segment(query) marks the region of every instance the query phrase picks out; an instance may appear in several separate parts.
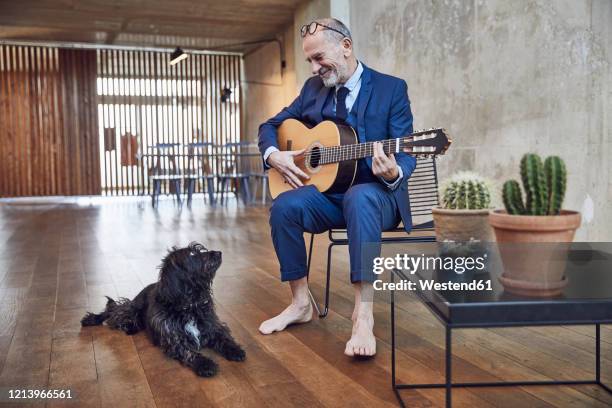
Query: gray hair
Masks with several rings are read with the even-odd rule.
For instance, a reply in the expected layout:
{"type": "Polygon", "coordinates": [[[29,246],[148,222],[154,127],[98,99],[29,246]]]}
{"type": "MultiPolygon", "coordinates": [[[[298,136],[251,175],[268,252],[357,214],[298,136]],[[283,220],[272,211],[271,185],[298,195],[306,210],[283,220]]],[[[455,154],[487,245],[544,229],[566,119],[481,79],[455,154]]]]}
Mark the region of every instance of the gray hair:
{"type": "MultiPolygon", "coordinates": [[[[332,18],[323,18],[315,20],[315,22],[322,24],[340,32],[345,37],[352,41],[352,37],[350,31],[346,25],[338,19],[332,18]]],[[[325,29],[327,30],[323,30],[324,33],[329,40],[336,40],[341,39],[339,33],[335,31],[325,29]]]]}

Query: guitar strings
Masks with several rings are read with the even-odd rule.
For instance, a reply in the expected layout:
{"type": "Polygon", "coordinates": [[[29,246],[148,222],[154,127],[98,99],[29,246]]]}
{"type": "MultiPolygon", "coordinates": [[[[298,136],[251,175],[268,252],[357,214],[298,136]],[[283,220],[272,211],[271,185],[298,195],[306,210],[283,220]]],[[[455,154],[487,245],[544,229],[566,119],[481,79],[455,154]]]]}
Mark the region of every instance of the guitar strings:
{"type": "MultiPolygon", "coordinates": [[[[335,161],[350,160],[373,155],[373,150],[374,142],[366,142],[364,143],[360,143],[348,145],[321,147],[307,151],[303,156],[306,160],[318,159],[320,164],[330,163],[335,161]]],[[[391,153],[392,144],[398,144],[397,140],[401,143],[408,139],[412,138],[412,136],[407,137],[392,139],[388,139],[381,141],[383,145],[383,150],[387,149],[389,150],[384,152],[387,154],[391,153]]]]}
{"type": "MultiPolygon", "coordinates": [[[[331,153],[331,154],[342,153],[353,153],[357,152],[364,153],[371,151],[373,147],[373,142],[368,142],[364,143],[348,145],[335,146],[319,147],[315,149],[310,150],[303,155],[306,157],[316,157],[331,153]]],[[[389,149],[391,146],[391,142],[395,142],[396,139],[389,139],[382,142],[383,144],[383,149],[388,147],[389,149]]]]}
{"type": "MultiPolygon", "coordinates": [[[[358,159],[362,157],[373,155],[373,143],[365,146],[356,145],[354,146],[347,145],[339,146],[333,146],[322,148],[314,149],[304,154],[306,160],[318,159],[323,164],[330,162],[355,159],[358,159]]],[[[390,144],[385,143],[383,146],[383,151],[391,147],[390,144]]],[[[384,153],[390,153],[390,150],[384,153]]]]}

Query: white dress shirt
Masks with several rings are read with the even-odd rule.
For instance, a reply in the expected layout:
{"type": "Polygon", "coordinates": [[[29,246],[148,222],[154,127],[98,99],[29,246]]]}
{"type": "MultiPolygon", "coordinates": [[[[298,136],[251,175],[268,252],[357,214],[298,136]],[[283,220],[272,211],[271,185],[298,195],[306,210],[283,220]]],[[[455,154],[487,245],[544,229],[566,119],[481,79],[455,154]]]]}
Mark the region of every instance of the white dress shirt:
{"type": "Polygon", "coordinates": [[[337,84],[335,87],[333,108],[334,114],[336,110],[337,98],[336,99],[337,91],[342,87],[346,87],[349,91],[346,97],[345,103],[346,107],[346,111],[350,114],[352,108],[356,100],[358,95],[361,88],[361,78],[363,71],[363,65],[358,61],[358,66],[350,78],[343,84],[337,84]]]}

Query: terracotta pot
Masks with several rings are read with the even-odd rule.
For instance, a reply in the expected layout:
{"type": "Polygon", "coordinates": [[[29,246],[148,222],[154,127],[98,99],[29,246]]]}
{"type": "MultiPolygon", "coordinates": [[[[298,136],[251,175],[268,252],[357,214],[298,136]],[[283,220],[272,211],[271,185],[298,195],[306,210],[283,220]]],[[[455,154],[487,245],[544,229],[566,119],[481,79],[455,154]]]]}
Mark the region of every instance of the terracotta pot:
{"type": "Polygon", "coordinates": [[[504,268],[504,272],[499,279],[507,292],[522,295],[544,297],[559,295],[568,282],[564,275],[567,258],[567,251],[574,237],[575,231],[580,225],[581,219],[580,213],[574,211],[562,210],[560,215],[552,216],[537,216],[509,215],[505,210],[496,210],[489,213],[489,221],[495,232],[504,268]]]}
{"type": "Polygon", "coordinates": [[[440,242],[448,241],[459,242],[478,241],[483,242],[492,242],[496,240],[488,220],[489,214],[489,209],[477,210],[457,210],[437,208],[433,208],[432,211],[437,241],[440,242]]]}

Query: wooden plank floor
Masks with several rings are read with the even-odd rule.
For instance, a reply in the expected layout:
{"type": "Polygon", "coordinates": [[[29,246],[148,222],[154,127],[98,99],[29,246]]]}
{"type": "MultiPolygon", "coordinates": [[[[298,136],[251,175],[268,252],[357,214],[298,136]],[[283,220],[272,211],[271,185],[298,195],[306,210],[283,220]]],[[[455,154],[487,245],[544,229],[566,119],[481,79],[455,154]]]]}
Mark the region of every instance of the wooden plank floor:
{"type": "MultiPolygon", "coordinates": [[[[196,200],[192,209],[179,209],[170,201],[162,201],[157,212],[146,203],[118,199],[82,206],[72,203],[0,201],[0,387],[39,388],[71,388],[77,397],[74,401],[22,404],[18,406],[173,406],[281,407],[397,406],[390,385],[390,340],[389,309],[385,296],[379,296],[375,308],[378,357],[367,361],[356,361],[341,354],[351,331],[352,290],[348,281],[346,249],[335,249],[331,311],[329,317],[270,336],[261,336],[256,329],[261,321],[281,311],[289,299],[289,288],[279,282],[277,261],[271,244],[266,207],[242,208],[231,202],[227,208],[210,208],[196,200]],[[131,337],[104,327],[81,329],[79,321],[86,310],[102,310],[106,295],[132,297],[158,276],[156,267],[167,248],[196,240],[223,251],[224,261],[214,284],[218,312],[247,351],[247,362],[235,363],[213,356],[221,365],[218,377],[203,380],[176,362],[165,357],[142,333],[131,337]]],[[[592,378],[594,374],[594,329],[590,327],[549,327],[484,330],[458,330],[454,336],[454,373],[459,381],[592,378]]],[[[444,366],[442,326],[413,298],[401,294],[398,314],[399,380],[403,382],[442,381],[444,366]]],[[[456,407],[612,407],[612,397],[593,385],[569,387],[536,387],[457,390],[453,393],[456,407]]],[[[311,283],[313,293],[321,299],[326,236],[316,240],[311,283]]],[[[444,406],[444,391],[404,392],[405,400],[410,407],[444,406]]],[[[602,372],[607,382],[612,384],[612,327],[603,327],[602,372]]]]}

